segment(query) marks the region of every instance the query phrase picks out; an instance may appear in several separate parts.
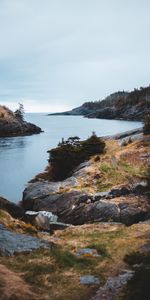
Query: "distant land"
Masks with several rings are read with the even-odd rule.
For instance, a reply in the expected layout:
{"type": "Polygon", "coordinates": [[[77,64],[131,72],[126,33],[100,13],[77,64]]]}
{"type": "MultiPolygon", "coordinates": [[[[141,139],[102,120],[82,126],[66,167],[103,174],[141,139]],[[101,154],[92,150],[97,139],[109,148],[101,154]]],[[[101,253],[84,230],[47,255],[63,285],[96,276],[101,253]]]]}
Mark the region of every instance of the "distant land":
{"type": "Polygon", "coordinates": [[[42,131],[41,128],[31,123],[25,121],[23,116],[23,112],[21,115],[19,110],[18,110],[15,112],[11,111],[10,109],[5,106],[1,106],[0,104],[0,137],[4,137],[26,135],[30,135],[39,133],[42,131]]]}
{"type": "Polygon", "coordinates": [[[74,116],[79,115],[84,116],[88,118],[113,119],[142,121],[147,114],[150,113],[150,86],[147,87],[142,87],[138,89],[135,89],[131,92],[119,91],[110,95],[103,100],[86,102],[82,105],[69,111],[59,113],[55,113],[49,114],[50,116],[55,115],[70,115],[74,116]]]}

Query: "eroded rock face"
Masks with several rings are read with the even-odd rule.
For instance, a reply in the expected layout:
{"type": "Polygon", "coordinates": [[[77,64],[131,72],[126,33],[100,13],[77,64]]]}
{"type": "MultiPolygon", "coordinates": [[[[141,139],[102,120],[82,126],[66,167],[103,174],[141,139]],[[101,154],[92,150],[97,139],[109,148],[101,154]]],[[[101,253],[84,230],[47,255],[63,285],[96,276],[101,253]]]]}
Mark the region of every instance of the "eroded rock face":
{"type": "Polygon", "coordinates": [[[8,230],[2,225],[0,223],[0,255],[8,256],[19,253],[25,252],[29,252],[35,249],[44,248],[51,248],[51,244],[48,242],[38,238],[28,235],[15,233],[8,230]]]}
{"type": "MultiPolygon", "coordinates": [[[[134,202],[132,198],[128,202],[129,193],[138,189],[134,187],[131,192],[128,188],[113,189],[110,191],[93,195],[86,194],[79,191],[73,191],[61,193],[52,193],[56,186],[51,183],[37,182],[32,184],[31,184],[26,188],[24,192],[24,196],[22,204],[24,209],[27,210],[41,211],[42,210],[48,211],[58,216],[58,221],[61,222],[76,225],[81,225],[89,222],[91,223],[96,221],[99,222],[106,222],[110,221],[117,222],[122,222],[123,224],[130,225],[134,223],[148,219],[148,215],[149,207],[146,201],[140,203],[139,197],[134,197],[134,202]],[[122,199],[120,196],[123,194],[122,199]]],[[[60,187],[60,183],[58,183],[58,187],[60,187]]]]}

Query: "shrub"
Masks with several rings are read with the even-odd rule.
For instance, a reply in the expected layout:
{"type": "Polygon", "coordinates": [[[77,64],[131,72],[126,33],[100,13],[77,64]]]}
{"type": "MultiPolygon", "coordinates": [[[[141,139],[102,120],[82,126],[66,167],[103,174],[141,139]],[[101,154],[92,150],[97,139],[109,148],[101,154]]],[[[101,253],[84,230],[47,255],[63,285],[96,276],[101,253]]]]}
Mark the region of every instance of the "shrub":
{"type": "Polygon", "coordinates": [[[62,180],[66,178],[73,170],[76,167],[81,163],[89,159],[91,155],[99,154],[103,153],[105,148],[105,142],[98,138],[94,132],[91,137],[84,141],[80,141],[79,137],[71,137],[66,140],[62,139],[62,140],[58,145],[57,147],[49,151],[50,155],[49,161],[50,165],[50,175],[51,179],[56,180],[62,180]]]}
{"type": "Polygon", "coordinates": [[[19,103],[19,108],[15,111],[15,115],[18,120],[23,121],[24,119],[24,108],[23,104],[19,103]]]}
{"type": "Polygon", "coordinates": [[[150,114],[149,114],[145,117],[144,122],[143,131],[144,135],[149,134],[150,134],[150,114]]]}

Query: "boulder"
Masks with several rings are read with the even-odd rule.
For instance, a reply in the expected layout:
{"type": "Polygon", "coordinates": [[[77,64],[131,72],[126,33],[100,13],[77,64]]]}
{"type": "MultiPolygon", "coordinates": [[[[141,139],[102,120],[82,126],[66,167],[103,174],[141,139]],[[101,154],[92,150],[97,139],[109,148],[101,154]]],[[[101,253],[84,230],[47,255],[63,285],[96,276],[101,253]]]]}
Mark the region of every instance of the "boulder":
{"type": "Polygon", "coordinates": [[[37,211],[39,212],[31,211],[26,211],[25,215],[27,219],[25,219],[35,226],[42,230],[50,230],[50,223],[53,222],[57,222],[58,217],[50,212],[44,211],[37,211]]]}
{"type": "Polygon", "coordinates": [[[5,256],[12,256],[10,255],[26,252],[30,252],[35,249],[44,248],[51,248],[51,243],[48,242],[43,240],[36,237],[33,237],[29,235],[15,233],[8,230],[2,225],[0,223],[0,255],[5,256]]]}
{"type": "Polygon", "coordinates": [[[148,216],[148,211],[144,208],[140,207],[137,205],[124,204],[120,204],[120,218],[121,222],[125,224],[126,225],[131,225],[135,223],[137,223],[141,221],[146,219],[148,216]]]}
{"type": "Polygon", "coordinates": [[[50,196],[60,192],[61,189],[71,186],[72,187],[78,184],[77,179],[72,176],[72,177],[69,178],[63,181],[54,182],[42,181],[38,181],[31,183],[28,184],[23,193],[23,206],[25,210],[33,210],[33,206],[36,199],[43,199],[43,200],[50,196]]]}

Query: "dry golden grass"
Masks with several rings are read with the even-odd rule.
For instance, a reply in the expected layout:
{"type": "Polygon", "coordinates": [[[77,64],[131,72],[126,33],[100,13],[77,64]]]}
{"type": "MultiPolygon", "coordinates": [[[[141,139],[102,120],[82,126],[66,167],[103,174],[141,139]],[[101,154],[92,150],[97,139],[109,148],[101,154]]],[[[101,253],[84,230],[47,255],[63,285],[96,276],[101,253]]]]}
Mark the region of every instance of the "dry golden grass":
{"type": "MultiPolygon", "coordinates": [[[[52,250],[41,250],[34,251],[28,255],[24,254],[7,258],[3,257],[0,258],[0,263],[8,268],[14,274],[20,278],[21,282],[24,282],[27,287],[42,300],[67,300],[90,299],[91,295],[95,293],[96,288],[92,286],[84,286],[80,284],[80,276],[89,274],[94,275],[100,278],[101,284],[103,284],[108,276],[116,275],[120,270],[120,268],[125,268],[126,266],[123,260],[125,255],[138,250],[140,246],[147,242],[148,242],[150,225],[146,224],[137,224],[130,227],[126,227],[123,225],[107,223],[99,223],[73,227],[62,231],[58,231],[52,236],[48,237],[48,240],[52,240],[55,244],[52,250]],[[86,247],[91,247],[97,250],[100,255],[99,257],[76,257],[76,251],[86,247]]],[[[47,239],[47,235],[44,235],[40,237],[47,239]]],[[[2,285],[2,292],[4,287],[7,285],[2,285]]]]}
{"type": "Polygon", "coordinates": [[[4,226],[10,230],[20,233],[26,233],[34,235],[37,235],[38,232],[36,228],[29,223],[26,223],[18,219],[14,219],[14,218],[10,216],[10,214],[3,210],[0,210],[0,223],[4,225],[6,225],[4,226]]]}

